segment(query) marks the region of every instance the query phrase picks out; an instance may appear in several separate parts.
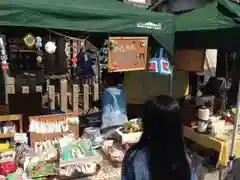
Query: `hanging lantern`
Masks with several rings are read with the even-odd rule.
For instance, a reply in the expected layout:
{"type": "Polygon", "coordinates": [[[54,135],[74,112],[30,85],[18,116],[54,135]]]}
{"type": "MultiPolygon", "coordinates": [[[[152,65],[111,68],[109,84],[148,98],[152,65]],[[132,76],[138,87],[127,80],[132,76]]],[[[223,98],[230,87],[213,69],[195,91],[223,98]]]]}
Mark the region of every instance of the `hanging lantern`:
{"type": "Polygon", "coordinates": [[[7,69],[8,71],[9,67],[7,63],[6,64],[2,64],[1,66],[2,70],[6,71],[7,69]]]}
{"type": "Polygon", "coordinates": [[[24,40],[25,45],[30,48],[31,48],[36,44],[36,40],[34,36],[33,35],[29,33],[29,34],[26,35],[23,40],[24,40]]]}
{"type": "Polygon", "coordinates": [[[55,53],[56,49],[56,46],[54,42],[50,41],[45,44],[45,48],[46,52],[49,52],[47,53],[51,54],[55,53]]]}
{"type": "Polygon", "coordinates": [[[77,58],[73,58],[71,59],[72,63],[76,63],[77,62],[77,58]]]}

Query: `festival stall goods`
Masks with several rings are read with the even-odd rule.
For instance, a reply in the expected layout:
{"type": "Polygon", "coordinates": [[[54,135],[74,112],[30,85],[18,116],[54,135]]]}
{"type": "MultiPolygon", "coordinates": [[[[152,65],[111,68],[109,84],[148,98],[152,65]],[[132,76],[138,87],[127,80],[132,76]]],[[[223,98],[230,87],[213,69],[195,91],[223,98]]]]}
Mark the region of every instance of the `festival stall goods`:
{"type": "Polygon", "coordinates": [[[37,153],[30,153],[26,154],[26,155],[23,168],[24,172],[29,176],[27,177],[34,178],[45,177],[55,175],[57,175],[59,166],[59,162],[60,154],[59,150],[54,148],[51,148],[44,151],[45,152],[37,153]]]}
{"type": "Polygon", "coordinates": [[[59,171],[61,179],[73,178],[87,176],[93,175],[97,173],[100,169],[100,164],[99,166],[97,162],[101,161],[100,157],[95,156],[93,151],[92,148],[91,141],[86,139],[84,139],[74,140],[68,137],[63,138],[59,140],[61,154],[60,157],[60,171],[59,171]]]}
{"type": "Polygon", "coordinates": [[[17,115],[17,114],[15,115],[4,115],[0,116],[0,121],[1,125],[0,130],[0,138],[9,138],[13,137],[14,133],[20,131],[18,132],[22,132],[23,128],[22,130],[22,115],[17,115]],[[16,121],[19,123],[14,123],[16,121]]]}
{"type": "Polygon", "coordinates": [[[5,151],[1,151],[0,154],[0,174],[5,176],[9,173],[11,173],[15,171],[16,167],[15,160],[14,162],[15,158],[15,152],[12,150],[9,150],[5,151]]]}
{"type": "Polygon", "coordinates": [[[105,140],[102,146],[102,150],[104,154],[111,163],[113,165],[116,167],[122,166],[122,162],[125,154],[125,150],[120,146],[121,145],[113,142],[115,141],[111,140],[107,140],[106,142],[105,140]]]}
{"type": "Polygon", "coordinates": [[[16,154],[15,161],[18,167],[23,168],[23,167],[25,160],[27,154],[32,153],[33,153],[33,149],[30,148],[27,144],[23,143],[24,144],[18,144],[18,142],[15,146],[15,150],[16,154]]]}
{"type": "Polygon", "coordinates": [[[87,127],[89,128],[85,128],[82,135],[82,138],[91,140],[92,149],[93,148],[97,148],[101,147],[102,141],[103,143],[103,138],[101,134],[100,129],[95,127],[87,127]]]}
{"type": "Polygon", "coordinates": [[[124,124],[124,126],[117,129],[116,128],[116,133],[117,139],[119,139],[122,145],[123,144],[132,144],[136,143],[140,140],[142,133],[143,129],[142,128],[142,119],[138,118],[130,120],[124,124]]]}
{"type": "Polygon", "coordinates": [[[32,148],[36,149],[36,147],[40,147],[44,144],[52,144],[50,143],[45,141],[50,140],[56,140],[64,136],[64,135],[69,136],[71,136],[75,138],[79,138],[79,117],[74,115],[75,114],[57,114],[53,115],[35,116],[29,117],[30,121],[29,131],[30,133],[30,143],[32,148]]]}
{"type": "Polygon", "coordinates": [[[17,143],[22,144],[27,144],[28,142],[28,138],[26,133],[15,133],[14,136],[14,142],[15,146],[17,143]]]}

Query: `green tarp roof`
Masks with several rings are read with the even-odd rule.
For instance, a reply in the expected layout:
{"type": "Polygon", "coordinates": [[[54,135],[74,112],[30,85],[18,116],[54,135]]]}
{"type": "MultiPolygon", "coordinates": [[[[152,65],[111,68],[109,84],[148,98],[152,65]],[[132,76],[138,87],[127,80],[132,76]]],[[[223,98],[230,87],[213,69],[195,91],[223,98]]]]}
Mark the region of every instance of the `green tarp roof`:
{"type": "Polygon", "coordinates": [[[176,32],[176,39],[175,43],[177,48],[203,48],[201,47],[210,48],[228,48],[232,46],[231,48],[237,48],[234,46],[238,43],[237,40],[240,36],[240,4],[235,3],[231,0],[219,0],[212,3],[206,5],[202,7],[181,15],[177,17],[176,32]]]}
{"type": "Polygon", "coordinates": [[[157,13],[136,7],[113,0],[37,0],[2,0],[0,3],[0,26],[19,26],[34,27],[58,29],[76,30],[79,31],[90,32],[113,33],[123,35],[145,35],[152,36],[164,47],[172,54],[174,46],[175,22],[175,16],[165,13],[157,13]]]}
{"type": "Polygon", "coordinates": [[[176,31],[190,31],[209,30],[214,30],[228,28],[232,28],[238,26],[240,26],[240,4],[238,4],[230,0],[219,0],[206,5],[202,7],[181,15],[177,17],[177,20],[176,31]]]}

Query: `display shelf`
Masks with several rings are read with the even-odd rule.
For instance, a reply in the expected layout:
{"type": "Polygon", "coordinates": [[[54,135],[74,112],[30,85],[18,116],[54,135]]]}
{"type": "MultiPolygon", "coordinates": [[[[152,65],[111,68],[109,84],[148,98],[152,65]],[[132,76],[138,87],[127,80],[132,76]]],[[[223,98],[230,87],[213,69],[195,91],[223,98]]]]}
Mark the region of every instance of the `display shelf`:
{"type": "MultiPolygon", "coordinates": [[[[22,115],[18,114],[13,114],[11,115],[1,115],[0,118],[0,122],[3,121],[18,121],[19,126],[18,129],[19,127],[19,132],[21,133],[23,132],[23,128],[22,115]]],[[[9,138],[13,137],[15,135],[12,133],[0,133],[0,139],[9,138]]]]}
{"type": "Polygon", "coordinates": [[[14,136],[14,134],[12,133],[0,133],[0,139],[6,138],[10,138],[14,136]]]}

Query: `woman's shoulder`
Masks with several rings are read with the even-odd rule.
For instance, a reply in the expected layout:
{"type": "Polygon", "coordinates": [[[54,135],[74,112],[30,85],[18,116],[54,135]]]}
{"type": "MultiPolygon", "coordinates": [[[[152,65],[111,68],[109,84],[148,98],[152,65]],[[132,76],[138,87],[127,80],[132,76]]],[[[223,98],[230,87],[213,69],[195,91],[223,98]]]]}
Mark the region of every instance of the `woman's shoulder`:
{"type": "Polygon", "coordinates": [[[147,147],[140,148],[134,147],[133,147],[129,149],[125,155],[124,160],[125,161],[127,161],[131,163],[132,164],[139,161],[144,161],[142,160],[146,159],[148,153],[147,152],[147,147]]]}

